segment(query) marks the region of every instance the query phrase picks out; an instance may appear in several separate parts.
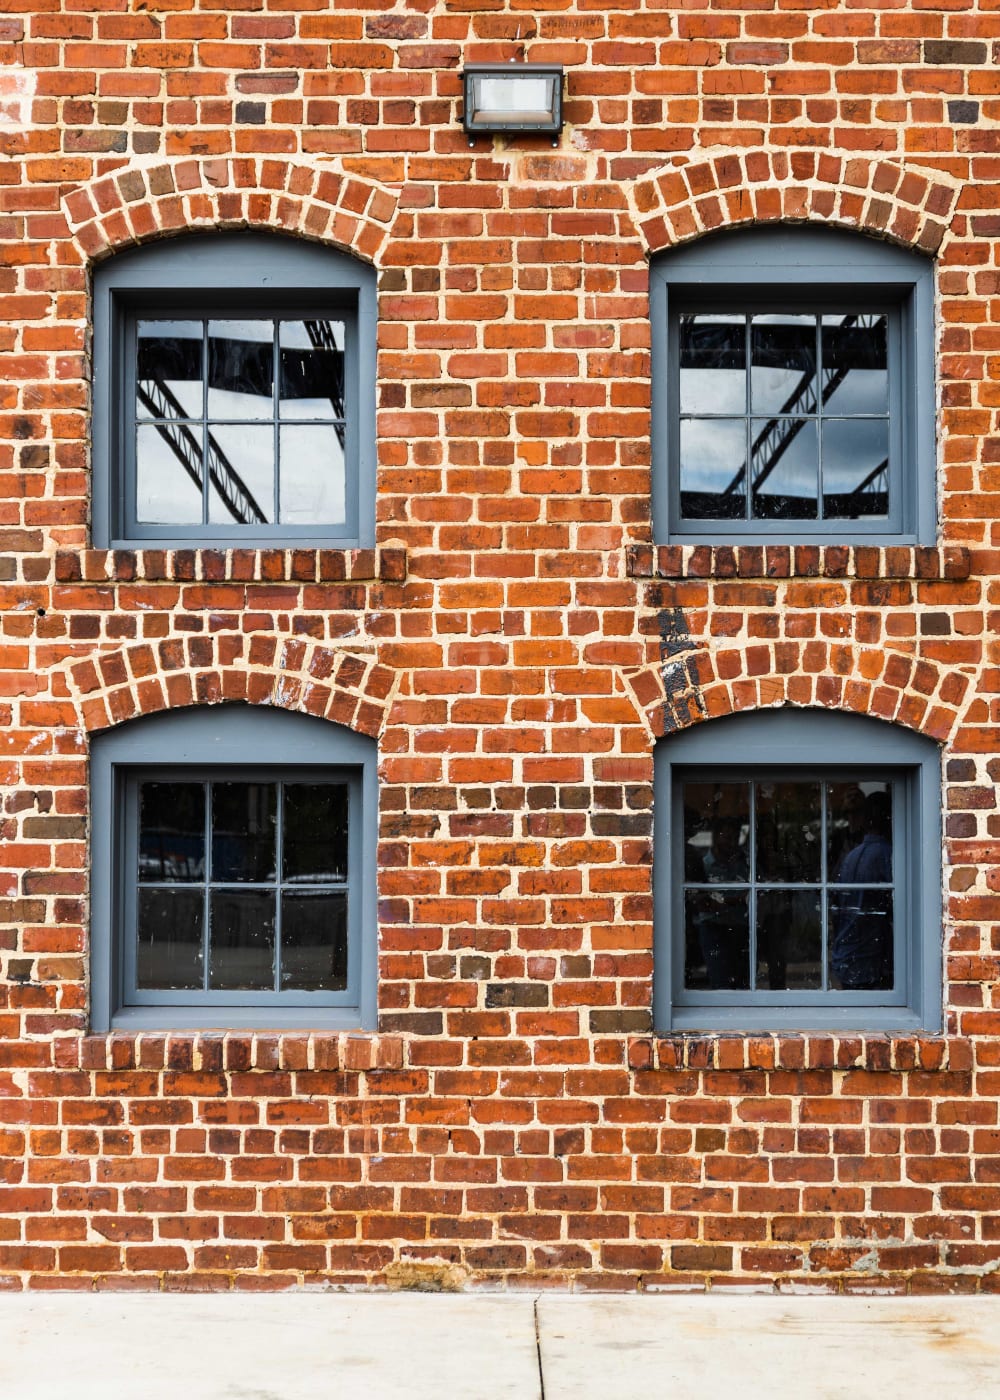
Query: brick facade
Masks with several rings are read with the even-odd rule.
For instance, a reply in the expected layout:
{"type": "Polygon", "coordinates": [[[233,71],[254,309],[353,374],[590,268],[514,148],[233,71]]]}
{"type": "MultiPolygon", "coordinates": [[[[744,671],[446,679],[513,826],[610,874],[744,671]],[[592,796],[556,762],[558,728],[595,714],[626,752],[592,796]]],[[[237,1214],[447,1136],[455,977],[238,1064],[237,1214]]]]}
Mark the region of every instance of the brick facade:
{"type": "Polygon", "coordinates": [[[1000,197],[994,21],[987,6],[649,5],[442,3],[399,7],[164,5],[28,6],[0,23],[0,1287],[269,1289],[306,1283],[611,1288],[744,1285],[990,1291],[1000,1262],[1000,817],[997,808],[998,397],[1000,197]],[[225,700],[304,710],[380,740],[379,1027],[377,1034],[88,1034],[87,736],[140,714],[225,700]],[[870,713],[929,735],[943,746],[945,1033],[940,1036],[654,1036],[652,1026],[651,806],[654,739],[739,709],[802,704],[870,713]],[[825,546],[655,547],[650,524],[648,256],[725,226],[778,220],[835,224],[918,249],[938,263],[938,546],[921,549],[825,546]],[[325,242],[375,265],[379,281],[377,549],[94,550],[88,537],[89,280],[94,264],[128,246],[186,229],[250,226],[325,242]],[[457,116],[461,62],[520,56],[567,65],[566,127],[559,142],[465,139],[457,116]]]}

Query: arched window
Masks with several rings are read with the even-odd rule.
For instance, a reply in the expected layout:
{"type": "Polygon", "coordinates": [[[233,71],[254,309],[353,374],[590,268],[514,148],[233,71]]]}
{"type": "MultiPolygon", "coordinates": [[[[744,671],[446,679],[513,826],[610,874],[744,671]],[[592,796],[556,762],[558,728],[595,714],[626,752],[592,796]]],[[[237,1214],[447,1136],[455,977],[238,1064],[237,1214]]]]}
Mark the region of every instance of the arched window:
{"type": "Polygon", "coordinates": [[[894,725],[843,713],[785,709],[755,712],[704,723],[658,742],[655,758],[655,1020],[659,1030],[939,1031],[941,1023],[941,794],[939,754],[935,743],[894,725]]]}
{"type": "Polygon", "coordinates": [[[817,541],[933,544],[935,533],[935,400],[932,263],[919,255],[858,234],[810,225],[759,228],[714,234],[659,257],[652,267],[653,439],[653,510],[657,541],[700,543],[817,541]]]}
{"type": "Polygon", "coordinates": [[[96,1033],[113,1028],[266,1027],[357,1028],[375,1025],[376,956],[375,853],[377,834],[376,752],[375,741],[323,720],[273,709],[225,705],[179,710],[133,721],[94,737],[91,754],[92,886],[91,929],[91,1024],[96,1033]]]}
{"type": "Polygon", "coordinates": [[[93,541],[96,547],[303,545],[344,548],[374,544],[375,446],[374,403],[376,304],[374,270],[346,254],[282,236],[252,232],[190,234],[123,252],[97,268],[94,279],[93,408],[93,541]]]}

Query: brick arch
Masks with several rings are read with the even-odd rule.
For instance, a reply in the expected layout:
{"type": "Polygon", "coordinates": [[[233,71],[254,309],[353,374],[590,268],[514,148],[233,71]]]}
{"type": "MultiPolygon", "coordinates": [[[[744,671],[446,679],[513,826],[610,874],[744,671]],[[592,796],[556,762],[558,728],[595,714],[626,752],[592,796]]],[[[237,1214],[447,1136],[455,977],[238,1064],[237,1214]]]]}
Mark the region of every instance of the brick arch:
{"type": "Polygon", "coordinates": [[[68,226],[84,260],[98,260],[126,246],[195,228],[230,228],[250,226],[276,230],[336,245],[375,264],[396,213],[398,193],[360,177],[277,157],[225,157],[205,159],[181,158],[143,167],[129,166],[70,189],[61,200],[68,226]]]}
{"type": "Polygon", "coordinates": [[[624,680],[655,739],[708,719],[743,711],[791,705],[835,709],[872,716],[901,725],[943,743],[954,731],[971,678],[938,662],[904,652],[837,641],[807,640],[740,646],[694,647],[629,673],[624,680]]]}
{"type": "Polygon", "coordinates": [[[649,253],[655,253],[718,229],[751,223],[820,221],[868,233],[934,255],[945,236],[961,186],[938,171],[890,160],[827,152],[754,150],[721,153],[683,165],[673,165],[636,182],[631,191],[636,227],[649,253]]]}
{"type": "Polygon", "coordinates": [[[396,674],[369,655],[295,639],[283,639],[261,634],[247,638],[192,636],[137,643],[66,664],[62,673],[62,685],[76,707],[80,728],[91,734],[137,717],[186,706],[233,702],[272,706],[319,716],[375,738],[383,731],[396,687],[396,674]]]}

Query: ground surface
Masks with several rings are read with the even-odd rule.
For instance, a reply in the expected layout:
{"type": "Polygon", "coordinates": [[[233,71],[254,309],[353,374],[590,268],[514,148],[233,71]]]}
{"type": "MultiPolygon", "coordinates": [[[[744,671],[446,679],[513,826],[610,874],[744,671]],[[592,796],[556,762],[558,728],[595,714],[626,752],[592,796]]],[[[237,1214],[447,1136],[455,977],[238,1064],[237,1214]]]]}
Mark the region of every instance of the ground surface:
{"type": "Polygon", "coordinates": [[[467,1295],[299,1295],[10,1295],[0,1298],[0,1395],[25,1400],[112,1400],[135,1396],[148,1400],[412,1400],[629,1400],[640,1395],[758,1400],[810,1397],[833,1400],[906,1394],[909,1398],[961,1393],[1000,1397],[1000,1298],[880,1298],[700,1296],[592,1297],[467,1295]]]}

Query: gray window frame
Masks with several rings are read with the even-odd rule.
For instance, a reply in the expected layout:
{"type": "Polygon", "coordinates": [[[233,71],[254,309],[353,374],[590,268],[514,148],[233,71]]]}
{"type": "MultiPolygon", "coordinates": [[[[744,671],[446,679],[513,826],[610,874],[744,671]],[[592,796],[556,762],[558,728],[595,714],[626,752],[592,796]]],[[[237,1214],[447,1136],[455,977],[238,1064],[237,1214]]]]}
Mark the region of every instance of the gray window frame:
{"type": "Polygon", "coordinates": [[[942,1024],[942,867],[940,751],[933,741],[889,723],[856,715],[807,709],[758,711],[709,721],[658,741],[655,751],[654,856],[654,1024],[660,1032],[939,1032],[942,1024]],[[740,780],[766,775],[831,777],[868,769],[872,776],[890,776],[896,781],[894,821],[895,945],[896,986],[890,991],[840,992],[834,1005],[828,993],[775,991],[686,991],[683,986],[683,830],[678,812],[680,779],[694,775],[740,780]]]}
{"type": "Polygon", "coordinates": [[[92,543],[96,548],[226,548],[265,547],[366,548],[375,545],[375,398],[377,301],[374,269],[346,253],[279,234],[238,231],[190,233],[122,252],[96,268],[93,282],[92,543]],[[143,315],[167,312],[173,317],[250,316],[330,315],[346,322],[345,384],[345,471],[348,517],[342,524],[196,525],[149,525],[136,520],[134,444],[134,348],[136,323],[143,315]]]}
{"type": "Polygon", "coordinates": [[[131,721],[95,736],[91,746],[91,1027],[95,1034],[118,1029],[372,1029],[376,1023],[377,914],[376,910],[377,756],[375,741],[326,720],[265,707],[222,705],[172,711],[131,721]],[[348,987],[343,992],[136,992],[133,940],[137,879],[129,874],[129,855],[135,856],[136,782],[148,778],[244,779],[347,781],[350,790],[349,851],[348,987]]]}
{"type": "Polygon", "coordinates": [[[652,506],[654,537],[660,543],[714,544],[760,540],[765,543],[934,544],[936,536],[936,492],[934,263],[924,256],[860,234],[811,224],[719,232],[657,257],[650,268],[652,387],[652,506]],[[680,425],[677,329],[679,312],[697,303],[736,311],[764,308],[803,312],[833,309],[866,299],[863,309],[889,312],[890,519],[854,521],[681,520],[678,470],[680,425]]]}

